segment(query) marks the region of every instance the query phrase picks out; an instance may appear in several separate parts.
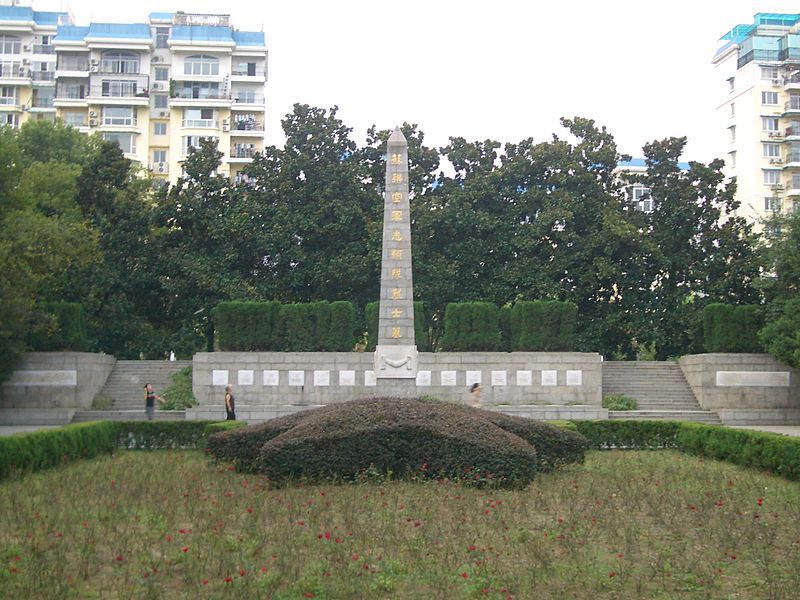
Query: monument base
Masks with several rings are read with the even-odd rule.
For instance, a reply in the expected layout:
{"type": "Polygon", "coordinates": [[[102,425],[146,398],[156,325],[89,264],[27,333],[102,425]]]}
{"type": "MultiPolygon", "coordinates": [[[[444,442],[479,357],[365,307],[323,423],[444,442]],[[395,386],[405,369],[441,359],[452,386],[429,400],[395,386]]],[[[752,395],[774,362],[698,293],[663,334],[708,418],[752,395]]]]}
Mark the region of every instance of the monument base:
{"type": "Polygon", "coordinates": [[[374,356],[375,372],[376,379],[415,379],[418,372],[418,353],[416,345],[377,345],[374,356]]]}

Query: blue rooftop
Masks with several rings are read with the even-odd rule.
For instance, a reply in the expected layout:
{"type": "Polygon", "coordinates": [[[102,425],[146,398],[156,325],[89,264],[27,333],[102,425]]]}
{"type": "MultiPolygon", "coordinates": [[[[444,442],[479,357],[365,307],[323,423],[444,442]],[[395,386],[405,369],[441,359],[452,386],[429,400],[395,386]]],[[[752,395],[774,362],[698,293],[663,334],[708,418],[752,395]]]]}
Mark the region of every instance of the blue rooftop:
{"type": "Polygon", "coordinates": [[[60,20],[63,22],[67,22],[69,18],[67,13],[34,11],[31,7],[15,6],[0,6],[0,21],[17,21],[34,22],[41,25],[58,25],[60,20]]]}
{"type": "Polygon", "coordinates": [[[149,19],[154,20],[173,20],[173,13],[165,12],[153,12],[149,14],[149,19]]]}
{"type": "MultiPolygon", "coordinates": [[[[621,161],[618,163],[618,167],[623,168],[647,168],[646,160],[643,158],[633,158],[628,161],[621,161]]],[[[678,162],[677,164],[680,170],[688,170],[690,167],[689,163],[685,162],[678,162]]]]}
{"type": "Polygon", "coordinates": [[[170,39],[181,41],[199,41],[222,42],[233,42],[233,30],[229,27],[198,25],[184,25],[180,26],[172,26],[170,39]]]}
{"type": "Polygon", "coordinates": [[[263,32],[238,31],[239,30],[233,32],[233,38],[237,45],[242,46],[265,46],[265,36],[263,32]]]}
{"type": "Polygon", "coordinates": [[[90,28],[87,26],[76,26],[71,25],[67,26],[59,26],[56,37],[54,38],[54,42],[69,41],[83,41],[88,34],[90,28]]]}
{"type": "Polygon", "coordinates": [[[104,23],[91,23],[86,37],[99,38],[145,39],[150,40],[152,39],[150,28],[147,24],[140,24],[136,23],[130,24],[104,23]]]}

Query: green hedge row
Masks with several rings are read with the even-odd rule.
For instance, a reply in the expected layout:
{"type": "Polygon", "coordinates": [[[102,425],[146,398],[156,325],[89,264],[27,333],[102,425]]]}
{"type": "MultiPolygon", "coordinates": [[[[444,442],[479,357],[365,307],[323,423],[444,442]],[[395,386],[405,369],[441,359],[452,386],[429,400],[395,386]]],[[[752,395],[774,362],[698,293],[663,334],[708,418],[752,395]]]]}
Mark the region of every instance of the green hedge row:
{"type": "Polygon", "coordinates": [[[34,323],[28,338],[28,347],[34,351],[87,351],[89,347],[85,324],[85,316],[83,306],[77,303],[61,302],[50,302],[38,305],[36,312],[42,316],[41,323],[34,323]],[[49,327],[45,321],[53,317],[55,328],[49,327]]]}
{"type": "Polygon", "coordinates": [[[671,448],[688,453],[774,473],[793,480],[800,480],[800,438],[781,436],[776,434],[693,423],[669,421],[609,421],[573,421],[575,428],[589,440],[591,447],[598,449],[619,448],[641,450],[671,448]]]}
{"type": "Polygon", "coordinates": [[[297,304],[284,304],[274,302],[221,302],[211,311],[220,350],[225,351],[351,351],[355,345],[356,316],[355,308],[350,302],[340,301],[330,303],[326,301],[297,304]]]}
{"type": "MultiPolygon", "coordinates": [[[[415,339],[418,351],[422,352],[426,352],[430,351],[429,335],[428,334],[423,302],[416,301],[413,303],[414,311],[415,339]]],[[[379,302],[375,301],[367,304],[365,307],[365,316],[367,335],[367,341],[366,352],[373,352],[376,347],[378,339],[379,315],[379,302]]]]}
{"type": "Polygon", "coordinates": [[[164,422],[142,421],[120,422],[99,421],[69,425],[58,428],[0,437],[0,480],[38,471],[72,461],[112,453],[118,449],[153,449],[204,448],[208,435],[231,427],[227,425],[221,430],[217,422],[201,421],[168,421],[164,422]]]}
{"type": "Polygon", "coordinates": [[[501,338],[499,324],[499,310],[495,305],[483,302],[448,303],[445,309],[445,325],[442,346],[445,351],[496,351],[500,349],[501,338]]]}
{"type": "Polygon", "coordinates": [[[506,335],[511,351],[570,351],[574,349],[575,345],[577,314],[577,306],[571,302],[549,301],[518,301],[512,307],[507,317],[508,325],[508,331],[506,335]]]}
{"type": "Polygon", "coordinates": [[[737,306],[718,303],[708,304],[704,309],[703,318],[704,345],[707,352],[720,353],[757,353],[764,352],[758,335],[764,323],[763,307],[756,305],[743,305],[737,306]]]}

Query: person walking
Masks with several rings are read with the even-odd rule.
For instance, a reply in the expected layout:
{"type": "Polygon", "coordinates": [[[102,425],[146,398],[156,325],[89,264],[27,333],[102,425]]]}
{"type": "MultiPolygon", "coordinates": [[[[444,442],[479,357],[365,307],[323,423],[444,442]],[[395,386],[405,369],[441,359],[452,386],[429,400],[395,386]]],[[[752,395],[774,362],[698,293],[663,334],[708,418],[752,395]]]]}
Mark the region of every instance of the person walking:
{"type": "Polygon", "coordinates": [[[480,384],[476,382],[470,386],[469,390],[471,397],[473,407],[477,408],[481,408],[481,394],[482,388],[480,384]]]}
{"type": "Polygon", "coordinates": [[[154,393],[153,388],[151,383],[146,383],[144,387],[145,391],[145,401],[147,420],[153,420],[155,416],[155,404],[156,400],[160,403],[164,404],[164,399],[154,393]]]}
{"type": "Polygon", "coordinates": [[[228,385],[226,388],[225,398],[224,398],[226,413],[226,420],[236,420],[235,409],[235,400],[234,396],[232,392],[232,386],[228,385]]]}

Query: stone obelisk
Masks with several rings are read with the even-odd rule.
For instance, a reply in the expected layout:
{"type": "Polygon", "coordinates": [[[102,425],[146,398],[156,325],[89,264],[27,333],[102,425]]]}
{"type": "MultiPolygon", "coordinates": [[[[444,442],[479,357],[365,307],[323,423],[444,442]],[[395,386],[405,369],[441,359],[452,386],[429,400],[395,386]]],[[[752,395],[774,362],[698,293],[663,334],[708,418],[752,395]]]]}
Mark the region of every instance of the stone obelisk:
{"type": "Polygon", "coordinates": [[[413,299],[413,287],[409,203],[408,143],[401,130],[397,127],[388,139],[386,161],[386,179],[384,197],[384,215],[378,341],[375,353],[375,374],[377,379],[403,379],[416,378],[418,366],[418,354],[415,342],[413,299]]]}

